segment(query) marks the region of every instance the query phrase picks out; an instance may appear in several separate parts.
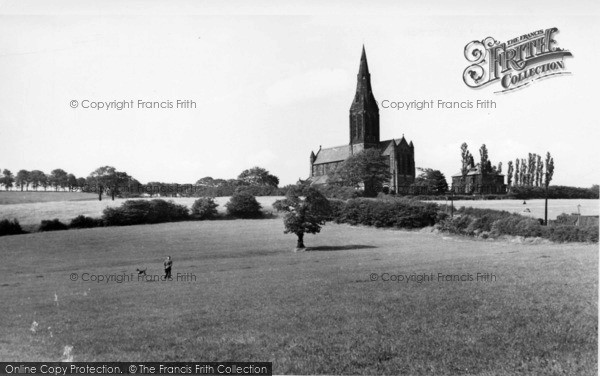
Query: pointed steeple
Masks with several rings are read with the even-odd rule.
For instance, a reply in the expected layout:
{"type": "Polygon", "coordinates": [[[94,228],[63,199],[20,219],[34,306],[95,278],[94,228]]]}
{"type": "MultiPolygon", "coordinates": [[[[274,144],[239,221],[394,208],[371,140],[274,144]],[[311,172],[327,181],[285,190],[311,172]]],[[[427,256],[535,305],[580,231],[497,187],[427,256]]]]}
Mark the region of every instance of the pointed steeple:
{"type": "Polygon", "coordinates": [[[363,43],[362,52],[360,63],[360,66],[358,75],[359,79],[366,76],[370,76],[368,68],[368,66],[365,49],[364,45],[363,43]]]}
{"type": "Polygon", "coordinates": [[[355,95],[350,110],[350,144],[359,144],[363,143],[367,146],[377,146],[379,143],[379,111],[378,106],[372,91],[370,75],[367,60],[365,48],[363,44],[357,80],[357,85],[355,95]]]}

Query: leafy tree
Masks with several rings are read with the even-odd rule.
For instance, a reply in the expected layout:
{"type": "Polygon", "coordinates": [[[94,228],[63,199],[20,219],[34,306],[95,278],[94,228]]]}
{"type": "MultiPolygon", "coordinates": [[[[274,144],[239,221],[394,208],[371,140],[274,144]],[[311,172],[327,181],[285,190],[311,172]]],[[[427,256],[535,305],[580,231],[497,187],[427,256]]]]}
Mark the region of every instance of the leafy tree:
{"type": "Polygon", "coordinates": [[[20,188],[22,192],[25,186],[26,188],[27,186],[27,191],[30,183],[30,172],[22,169],[18,171],[15,181],[16,181],[16,186],[20,188]]]}
{"type": "Polygon", "coordinates": [[[520,172],[520,159],[517,158],[515,161],[516,168],[515,169],[515,177],[514,175],[515,181],[515,186],[519,186],[521,185],[520,172]]]}
{"type": "Polygon", "coordinates": [[[448,185],[446,179],[444,175],[441,171],[428,168],[417,168],[421,172],[415,180],[415,186],[427,187],[428,192],[436,194],[441,194],[445,193],[448,189],[448,185]]]}
{"type": "Polygon", "coordinates": [[[79,178],[77,178],[77,188],[81,190],[83,192],[87,185],[87,180],[85,178],[81,177],[79,178]]]}
{"type": "Polygon", "coordinates": [[[497,167],[496,170],[497,173],[500,174],[502,173],[502,162],[499,162],[497,167]]]}
{"type": "Polygon", "coordinates": [[[233,217],[242,218],[256,218],[261,217],[262,214],[260,210],[262,206],[259,204],[254,196],[246,192],[238,192],[231,197],[229,202],[225,205],[228,213],[233,217]]]}
{"type": "Polygon", "coordinates": [[[10,170],[6,169],[4,169],[2,173],[3,173],[3,177],[1,178],[0,179],[0,183],[4,186],[6,191],[13,187],[13,184],[15,180],[14,176],[10,170]]]}
{"type": "Polygon", "coordinates": [[[59,188],[65,188],[67,185],[67,176],[68,176],[67,172],[61,169],[56,169],[52,171],[48,179],[51,186],[55,187],[55,191],[58,191],[59,188]]]}
{"type": "Polygon", "coordinates": [[[32,170],[29,174],[29,178],[33,189],[37,191],[39,186],[41,186],[42,180],[44,180],[45,176],[45,175],[42,171],[38,170],[32,170]]]}
{"type": "Polygon", "coordinates": [[[95,186],[101,202],[103,192],[106,191],[110,193],[113,201],[119,190],[119,186],[126,184],[132,179],[127,173],[118,171],[113,166],[103,166],[92,172],[88,178],[91,185],[95,186]]]}
{"type": "Polygon", "coordinates": [[[301,192],[298,189],[291,188],[288,192],[285,199],[276,201],[273,206],[276,210],[285,212],[283,221],[285,228],[284,233],[294,233],[297,237],[297,249],[301,249],[305,248],[303,240],[305,233],[315,234],[320,232],[322,226],[324,225],[331,214],[331,207],[329,201],[316,189],[312,187],[307,187],[301,192]],[[300,197],[300,192],[304,196],[300,197]]]}
{"type": "Polygon", "coordinates": [[[270,172],[265,169],[257,166],[250,169],[245,170],[238,176],[238,180],[248,185],[264,185],[271,186],[276,188],[279,183],[279,178],[269,173],[270,172]]]}
{"type": "Polygon", "coordinates": [[[209,176],[208,176],[198,180],[196,183],[198,185],[210,187],[215,187],[217,186],[215,181],[216,180],[209,176]]]}
{"type": "Polygon", "coordinates": [[[70,192],[77,188],[77,179],[74,174],[71,174],[71,173],[67,175],[66,181],[66,185],[68,188],[68,189],[70,192]]]}
{"type": "Polygon", "coordinates": [[[219,205],[215,203],[213,198],[209,197],[202,197],[194,201],[191,210],[191,214],[196,218],[201,220],[214,218],[218,213],[217,209],[216,209],[219,205]]]}
{"type": "Polygon", "coordinates": [[[381,190],[384,183],[389,181],[391,175],[386,157],[381,155],[378,149],[366,149],[351,156],[339,165],[332,177],[332,183],[343,186],[352,187],[358,189],[364,184],[365,195],[372,195],[381,190]]]}

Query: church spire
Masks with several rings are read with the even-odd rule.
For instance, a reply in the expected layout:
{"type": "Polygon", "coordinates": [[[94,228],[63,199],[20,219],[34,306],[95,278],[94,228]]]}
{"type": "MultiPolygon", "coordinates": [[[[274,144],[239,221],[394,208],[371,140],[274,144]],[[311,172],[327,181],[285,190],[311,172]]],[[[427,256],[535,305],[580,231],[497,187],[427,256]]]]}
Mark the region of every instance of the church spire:
{"type": "Polygon", "coordinates": [[[368,66],[365,48],[363,44],[357,80],[357,84],[355,96],[350,109],[350,144],[365,144],[365,147],[371,146],[375,146],[379,144],[379,111],[378,106],[373,94],[371,84],[371,79],[368,66]]]}

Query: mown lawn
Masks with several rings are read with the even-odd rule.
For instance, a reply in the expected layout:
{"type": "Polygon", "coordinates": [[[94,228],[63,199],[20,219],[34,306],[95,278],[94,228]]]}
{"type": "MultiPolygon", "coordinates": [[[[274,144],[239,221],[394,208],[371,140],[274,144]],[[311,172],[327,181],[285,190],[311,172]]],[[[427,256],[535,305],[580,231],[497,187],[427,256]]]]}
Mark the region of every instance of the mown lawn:
{"type": "Polygon", "coordinates": [[[0,361],[59,360],[66,345],[73,346],[74,361],[244,361],[272,361],[276,374],[434,374],[438,375],[597,374],[597,343],[598,245],[572,244],[522,244],[478,241],[423,232],[396,231],[328,224],[319,235],[306,237],[307,252],[292,253],[295,237],[283,234],[281,219],[171,223],[156,225],[93,229],[11,236],[0,238],[0,288],[3,310],[0,326],[0,361]],[[196,281],[147,282],[99,283],[81,281],[81,273],[130,275],[139,267],[148,267],[148,274],[162,274],[162,260],[165,255],[173,255],[175,273],[194,273],[196,281]],[[491,273],[497,276],[495,282],[384,282],[388,275],[434,274],[455,275],[491,273]],[[70,273],[77,273],[79,281],[70,281],[70,273]],[[35,333],[30,330],[34,320],[39,324],[35,333]]]}

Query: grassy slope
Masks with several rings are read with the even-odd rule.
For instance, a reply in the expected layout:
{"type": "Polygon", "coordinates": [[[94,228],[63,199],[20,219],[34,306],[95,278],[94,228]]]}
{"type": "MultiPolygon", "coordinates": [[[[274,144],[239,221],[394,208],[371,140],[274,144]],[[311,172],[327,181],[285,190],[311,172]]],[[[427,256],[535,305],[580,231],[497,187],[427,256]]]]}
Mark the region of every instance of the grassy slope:
{"type": "Polygon", "coordinates": [[[0,205],[24,204],[29,203],[54,202],[59,201],[73,201],[92,200],[97,199],[97,195],[92,193],[72,192],[57,192],[49,191],[45,192],[41,191],[0,191],[0,205]]]}
{"type": "Polygon", "coordinates": [[[317,237],[307,236],[306,243],[318,250],[300,253],[289,252],[295,243],[293,236],[283,234],[281,219],[175,223],[117,228],[105,228],[5,237],[0,240],[0,290],[5,314],[0,324],[0,360],[59,360],[64,345],[72,345],[76,361],[110,360],[273,361],[275,373],[388,374],[555,374],[597,374],[597,339],[598,251],[596,245],[526,245],[475,241],[429,234],[328,224],[317,237]],[[69,273],[133,273],[136,267],[146,266],[150,274],[161,273],[161,260],[168,253],[175,259],[174,273],[195,273],[196,282],[138,282],[102,284],[69,280],[69,273]],[[457,273],[491,272],[497,276],[497,282],[450,282],[402,283],[370,281],[370,273],[457,273]],[[40,325],[36,334],[28,330],[35,319],[40,325]]]}

